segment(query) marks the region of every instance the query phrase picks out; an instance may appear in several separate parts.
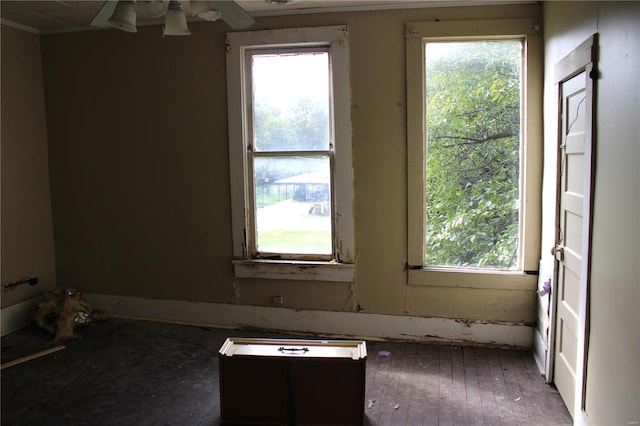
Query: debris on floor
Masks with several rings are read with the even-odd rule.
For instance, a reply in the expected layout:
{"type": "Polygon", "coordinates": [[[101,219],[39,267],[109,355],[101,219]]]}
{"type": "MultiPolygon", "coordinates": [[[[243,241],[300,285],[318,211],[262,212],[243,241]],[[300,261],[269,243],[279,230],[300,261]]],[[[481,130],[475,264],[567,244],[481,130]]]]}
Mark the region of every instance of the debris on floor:
{"type": "Polygon", "coordinates": [[[0,369],[3,369],[29,361],[49,354],[66,348],[64,347],[66,346],[60,345],[58,346],[41,351],[7,362],[0,365],[0,369]]]}
{"type": "Polygon", "coordinates": [[[368,403],[367,407],[370,408],[372,408],[374,405],[376,401],[375,399],[371,399],[373,400],[369,400],[368,403]]]}
{"type": "Polygon", "coordinates": [[[378,352],[378,355],[381,356],[387,357],[391,355],[391,352],[383,350],[378,352]]]}
{"type": "Polygon", "coordinates": [[[46,294],[43,300],[37,303],[34,307],[34,317],[36,324],[55,336],[54,342],[58,342],[79,337],[74,331],[76,326],[86,326],[93,320],[105,319],[110,315],[104,311],[93,310],[84,298],[80,292],[72,288],[58,288],[46,294]]]}

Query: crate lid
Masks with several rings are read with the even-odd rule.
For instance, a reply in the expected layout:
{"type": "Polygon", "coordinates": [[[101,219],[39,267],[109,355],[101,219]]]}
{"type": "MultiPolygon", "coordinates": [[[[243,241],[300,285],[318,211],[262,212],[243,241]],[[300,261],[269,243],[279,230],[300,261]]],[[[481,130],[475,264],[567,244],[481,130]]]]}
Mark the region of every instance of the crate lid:
{"type": "Polygon", "coordinates": [[[226,356],[253,356],[286,357],[327,358],[337,358],[341,359],[350,358],[354,360],[364,359],[367,355],[365,341],[347,340],[320,340],[298,339],[274,339],[252,338],[228,338],[219,350],[220,354],[226,356]]]}

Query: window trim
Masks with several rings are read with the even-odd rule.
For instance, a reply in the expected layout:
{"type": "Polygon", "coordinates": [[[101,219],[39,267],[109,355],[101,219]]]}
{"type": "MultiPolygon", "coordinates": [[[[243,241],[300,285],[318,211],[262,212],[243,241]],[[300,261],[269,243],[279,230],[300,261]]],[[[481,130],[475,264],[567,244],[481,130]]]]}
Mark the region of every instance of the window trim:
{"type": "Polygon", "coordinates": [[[540,248],[540,221],[542,158],[542,99],[541,40],[539,26],[535,19],[498,19],[492,20],[422,22],[406,24],[407,99],[408,250],[408,265],[407,284],[413,285],[478,288],[522,289],[525,282],[528,287],[535,286],[540,248]],[[522,134],[520,194],[521,202],[520,250],[521,260],[518,270],[508,271],[484,269],[429,267],[424,267],[425,205],[424,178],[425,174],[426,108],[424,96],[426,83],[423,78],[425,70],[424,40],[440,41],[459,40],[480,40],[484,38],[500,39],[523,38],[525,53],[523,72],[524,83],[522,98],[522,134]]]}
{"type": "Polygon", "coordinates": [[[234,271],[237,277],[254,278],[352,282],[355,258],[353,212],[353,180],[351,142],[351,97],[349,71],[348,26],[338,26],[237,32],[227,33],[227,89],[232,230],[234,271]],[[248,173],[246,138],[248,134],[246,101],[245,94],[247,84],[245,80],[245,53],[247,49],[282,47],[310,46],[315,45],[330,45],[330,53],[333,105],[334,153],[333,160],[334,202],[333,222],[336,258],[329,261],[272,260],[252,258],[246,245],[245,235],[250,217],[250,190],[248,173]]]}

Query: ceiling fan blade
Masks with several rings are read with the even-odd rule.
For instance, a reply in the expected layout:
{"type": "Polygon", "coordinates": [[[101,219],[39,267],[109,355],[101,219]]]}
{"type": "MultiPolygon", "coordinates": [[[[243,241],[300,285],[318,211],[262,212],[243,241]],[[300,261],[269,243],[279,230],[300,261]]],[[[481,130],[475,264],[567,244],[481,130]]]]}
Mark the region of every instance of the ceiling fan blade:
{"type": "Polygon", "coordinates": [[[227,0],[213,0],[211,2],[216,10],[222,13],[222,19],[230,25],[234,29],[245,29],[251,27],[256,21],[243,9],[233,1],[227,0]]]}
{"type": "Polygon", "coordinates": [[[91,22],[91,26],[95,26],[102,27],[111,26],[107,22],[112,16],[114,12],[118,2],[117,0],[107,0],[96,14],[91,22]]]}

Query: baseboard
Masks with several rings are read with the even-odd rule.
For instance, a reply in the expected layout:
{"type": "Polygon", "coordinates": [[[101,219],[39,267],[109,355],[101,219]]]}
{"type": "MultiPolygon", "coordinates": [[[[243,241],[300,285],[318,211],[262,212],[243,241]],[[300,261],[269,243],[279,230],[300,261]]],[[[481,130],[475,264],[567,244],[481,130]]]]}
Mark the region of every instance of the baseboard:
{"type": "Polygon", "coordinates": [[[33,322],[33,317],[32,312],[33,306],[41,300],[42,296],[34,298],[5,307],[0,310],[0,334],[3,336],[26,326],[33,322]]]}
{"type": "Polygon", "coordinates": [[[108,310],[113,317],[169,322],[220,328],[269,330],[327,336],[358,338],[372,340],[390,340],[453,344],[468,344],[529,349],[533,347],[534,327],[526,325],[465,321],[450,319],[363,313],[298,310],[286,308],[156,299],[151,299],[135,297],[84,293],[85,298],[94,309],[108,310]]]}
{"type": "Polygon", "coordinates": [[[534,349],[533,354],[540,373],[546,377],[546,355],[547,351],[545,342],[541,333],[537,327],[534,331],[534,349]]]}

